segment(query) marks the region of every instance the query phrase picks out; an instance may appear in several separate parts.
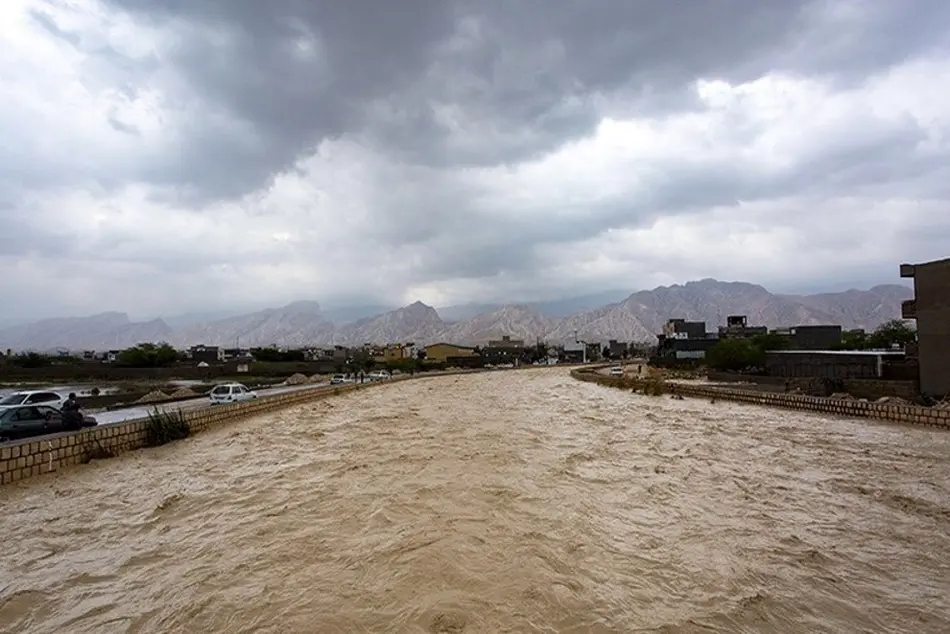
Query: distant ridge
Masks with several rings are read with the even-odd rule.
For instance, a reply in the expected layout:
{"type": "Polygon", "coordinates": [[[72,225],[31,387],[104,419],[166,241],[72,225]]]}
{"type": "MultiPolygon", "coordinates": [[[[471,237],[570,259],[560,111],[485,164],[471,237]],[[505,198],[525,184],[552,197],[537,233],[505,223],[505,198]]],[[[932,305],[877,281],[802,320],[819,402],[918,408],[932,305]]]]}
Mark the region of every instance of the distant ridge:
{"type": "Polygon", "coordinates": [[[711,331],[730,314],[746,314],[751,323],[773,327],[813,324],[839,324],[846,328],[873,328],[890,319],[899,318],[901,301],[914,297],[911,288],[894,284],[876,286],[870,289],[808,295],[779,295],[756,284],[706,279],[636,292],[625,297],[605,293],[600,299],[617,298],[602,305],[589,306],[598,296],[524,305],[483,306],[475,313],[453,320],[421,302],[371,315],[351,311],[346,322],[339,317],[346,312],[337,308],[332,319],[316,301],[297,301],[282,307],[197,323],[185,323],[176,329],[160,319],[133,323],[125,313],[107,312],[92,316],[50,319],[0,329],[0,348],[47,350],[59,348],[103,350],[128,347],[144,341],[167,341],[179,346],[202,344],[229,347],[279,345],[291,346],[404,342],[411,341],[421,344],[443,341],[474,345],[505,335],[532,341],[538,338],[554,343],[572,340],[575,335],[586,340],[651,341],[670,317],[704,320],[711,331]],[[565,314],[571,306],[588,306],[565,314]]]}

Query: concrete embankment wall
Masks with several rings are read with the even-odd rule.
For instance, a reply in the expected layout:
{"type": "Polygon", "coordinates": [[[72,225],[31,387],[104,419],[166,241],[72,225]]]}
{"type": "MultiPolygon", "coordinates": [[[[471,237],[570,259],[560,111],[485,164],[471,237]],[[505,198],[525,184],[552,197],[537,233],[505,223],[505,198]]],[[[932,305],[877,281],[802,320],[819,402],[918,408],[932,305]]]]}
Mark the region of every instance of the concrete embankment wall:
{"type": "MultiPolygon", "coordinates": [[[[841,386],[833,390],[849,393],[857,398],[866,398],[872,401],[882,397],[896,397],[911,401],[915,400],[920,391],[917,381],[888,379],[841,379],[836,382],[841,386]]],[[[756,389],[771,389],[783,392],[786,384],[790,390],[798,390],[811,395],[823,395],[827,393],[821,379],[796,377],[790,378],[755,375],[745,375],[727,372],[708,372],[708,380],[716,382],[750,382],[756,385],[756,389]]]]}
{"type": "MultiPolygon", "coordinates": [[[[142,418],[82,430],[21,440],[0,445],[0,484],[6,484],[61,470],[70,466],[87,462],[93,457],[107,453],[112,456],[145,447],[147,419],[142,418]]],[[[227,423],[285,408],[294,405],[347,392],[391,383],[387,381],[314,388],[259,398],[252,401],[184,411],[183,415],[193,434],[227,423]]],[[[430,377],[474,373],[478,369],[429,373],[403,377],[392,381],[420,379],[430,377]]]]}
{"type": "MultiPolygon", "coordinates": [[[[796,410],[860,418],[868,418],[898,423],[913,424],[950,429],[950,409],[945,409],[899,404],[879,403],[864,401],[836,399],[795,394],[766,392],[693,384],[665,382],[662,387],[667,393],[690,397],[717,399],[796,410]]],[[[612,387],[635,389],[646,383],[635,379],[622,379],[597,373],[592,367],[572,370],[572,378],[612,387]]]]}

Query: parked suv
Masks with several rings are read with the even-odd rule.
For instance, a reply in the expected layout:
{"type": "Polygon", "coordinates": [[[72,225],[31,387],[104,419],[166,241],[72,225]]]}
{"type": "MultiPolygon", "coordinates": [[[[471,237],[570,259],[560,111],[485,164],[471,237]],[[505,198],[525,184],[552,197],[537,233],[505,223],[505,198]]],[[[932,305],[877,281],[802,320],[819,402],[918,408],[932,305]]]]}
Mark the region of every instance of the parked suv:
{"type": "Polygon", "coordinates": [[[220,384],[213,388],[210,393],[210,399],[211,405],[232,403],[245,401],[258,398],[257,392],[251,390],[242,384],[236,383],[220,384]]]}
{"type": "Polygon", "coordinates": [[[52,391],[20,391],[8,395],[0,400],[0,409],[22,405],[44,405],[60,409],[67,399],[66,397],[52,391]]]}

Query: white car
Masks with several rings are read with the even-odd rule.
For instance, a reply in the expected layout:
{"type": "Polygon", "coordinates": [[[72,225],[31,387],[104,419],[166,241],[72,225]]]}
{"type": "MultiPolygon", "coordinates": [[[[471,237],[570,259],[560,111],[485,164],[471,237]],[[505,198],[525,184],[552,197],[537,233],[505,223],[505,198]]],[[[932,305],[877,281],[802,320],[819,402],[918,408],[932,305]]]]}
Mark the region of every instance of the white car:
{"type": "Polygon", "coordinates": [[[52,391],[20,391],[8,395],[0,400],[0,410],[15,406],[26,405],[41,405],[53,407],[60,410],[67,399],[67,397],[52,391]]]}
{"type": "Polygon", "coordinates": [[[620,366],[615,366],[611,368],[610,367],[609,374],[612,376],[622,376],[624,375],[624,371],[622,367],[620,366]]]}
{"type": "Polygon", "coordinates": [[[212,405],[219,404],[225,404],[245,401],[258,398],[257,392],[251,390],[242,384],[236,383],[220,384],[210,391],[210,401],[212,405]]]}
{"type": "Polygon", "coordinates": [[[381,380],[386,380],[391,378],[388,372],[384,370],[375,371],[368,374],[366,377],[372,381],[381,380]]]}
{"type": "Polygon", "coordinates": [[[352,379],[348,378],[345,374],[336,374],[331,377],[330,384],[333,385],[338,385],[352,382],[352,379]]]}

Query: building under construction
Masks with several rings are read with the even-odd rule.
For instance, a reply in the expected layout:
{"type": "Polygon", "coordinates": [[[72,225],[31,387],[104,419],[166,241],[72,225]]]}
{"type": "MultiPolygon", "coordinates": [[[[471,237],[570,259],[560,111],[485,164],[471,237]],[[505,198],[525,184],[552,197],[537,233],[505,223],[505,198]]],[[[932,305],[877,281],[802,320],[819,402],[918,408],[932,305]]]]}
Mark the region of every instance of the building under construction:
{"type": "Polygon", "coordinates": [[[942,260],[916,264],[900,264],[901,278],[913,278],[915,298],[902,303],[902,318],[916,320],[918,341],[917,351],[918,357],[920,390],[922,394],[938,398],[950,395],[950,257],[942,260]]]}

